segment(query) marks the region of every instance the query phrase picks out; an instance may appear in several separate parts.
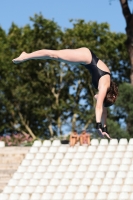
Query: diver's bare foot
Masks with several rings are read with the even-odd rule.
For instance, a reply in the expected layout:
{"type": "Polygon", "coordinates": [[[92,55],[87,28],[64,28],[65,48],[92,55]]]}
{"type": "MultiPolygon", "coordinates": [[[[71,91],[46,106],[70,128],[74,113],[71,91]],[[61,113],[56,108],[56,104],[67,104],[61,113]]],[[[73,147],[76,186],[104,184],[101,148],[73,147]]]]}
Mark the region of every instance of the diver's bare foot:
{"type": "Polygon", "coordinates": [[[26,52],[22,52],[19,57],[16,58],[11,61],[15,64],[18,64],[27,60],[26,57],[27,53],[26,52]]]}

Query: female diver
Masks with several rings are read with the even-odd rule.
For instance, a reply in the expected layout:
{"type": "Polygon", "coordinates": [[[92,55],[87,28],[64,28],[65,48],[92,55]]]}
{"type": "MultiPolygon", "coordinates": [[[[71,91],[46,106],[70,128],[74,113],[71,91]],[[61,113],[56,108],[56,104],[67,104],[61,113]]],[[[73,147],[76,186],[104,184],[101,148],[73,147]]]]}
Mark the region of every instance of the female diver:
{"type": "Polygon", "coordinates": [[[28,60],[37,59],[50,59],[68,63],[81,64],[87,68],[91,74],[92,78],[92,83],[94,87],[98,90],[98,94],[94,96],[96,100],[97,100],[95,109],[96,121],[96,128],[101,137],[107,136],[106,137],[110,139],[111,139],[107,131],[106,118],[107,120],[107,108],[115,103],[118,93],[118,88],[116,84],[112,81],[111,80],[111,76],[110,71],[106,64],[97,57],[96,56],[92,51],[85,47],[81,47],[83,48],[73,49],[54,50],[50,50],[44,49],[40,50],[29,53],[24,52],[18,57],[12,60],[14,64],[18,64],[28,60]]]}

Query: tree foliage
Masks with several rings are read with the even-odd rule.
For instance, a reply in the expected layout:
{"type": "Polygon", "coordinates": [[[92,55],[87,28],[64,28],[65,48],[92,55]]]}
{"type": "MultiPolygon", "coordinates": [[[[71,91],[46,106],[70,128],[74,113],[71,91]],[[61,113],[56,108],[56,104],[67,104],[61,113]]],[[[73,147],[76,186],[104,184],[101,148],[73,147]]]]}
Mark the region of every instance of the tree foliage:
{"type": "MultiPolygon", "coordinates": [[[[112,78],[120,84],[124,81],[129,82],[130,65],[129,62],[128,55],[124,47],[124,43],[126,39],[125,34],[119,34],[111,32],[107,23],[99,24],[95,22],[86,22],[83,20],[72,21],[73,25],[73,28],[62,31],[58,24],[53,21],[47,20],[40,14],[30,18],[32,22],[32,26],[27,25],[21,28],[14,24],[12,24],[7,35],[1,27],[0,32],[0,77],[1,81],[0,88],[0,103],[1,107],[0,114],[0,131],[17,129],[24,133],[26,132],[34,138],[39,137],[49,137],[58,134],[66,133],[63,130],[67,127],[67,132],[71,129],[78,128],[79,131],[84,128],[92,131],[95,125],[95,121],[94,110],[95,102],[93,97],[96,91],[91,85],[91,78],[89,73],[83,66],[79,66],[48,60],[31,60],[19,65],[15,65],[10,61],[19,55],[23,51],[30,52],[41,49],[53,49],[76,48],[85,46],[93,50],[110,68],[112,72],[112,78]]],[[[111,114],[112,109],[108,109],[109,115],[110,132],[115,136],[114,132],[114,128],[119,136],[124,135],[129,137],[127,132],[122,130],[119,124],[119,119],[123,116],[122,113],[116,114],[111,114]]]]}

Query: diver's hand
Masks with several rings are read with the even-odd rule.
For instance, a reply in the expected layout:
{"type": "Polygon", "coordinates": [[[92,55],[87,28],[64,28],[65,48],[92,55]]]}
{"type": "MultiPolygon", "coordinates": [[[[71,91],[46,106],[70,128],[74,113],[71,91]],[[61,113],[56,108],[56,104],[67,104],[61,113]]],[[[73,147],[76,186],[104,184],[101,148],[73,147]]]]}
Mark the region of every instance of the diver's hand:
{"type": "Polygon", "coordinates": [[[102,132],[103,136],[105,136],[110,139],[111,139],[111,138],[108,133],[107,126],[102,128],[102,132]]]}
{"type": "Polygon", "coordinates": [[[102,124],[100,123],[96,123],[96,126],[97,132],[100,136],[101,137],[103,138],[104,136],[102,130],[102,124]]]}

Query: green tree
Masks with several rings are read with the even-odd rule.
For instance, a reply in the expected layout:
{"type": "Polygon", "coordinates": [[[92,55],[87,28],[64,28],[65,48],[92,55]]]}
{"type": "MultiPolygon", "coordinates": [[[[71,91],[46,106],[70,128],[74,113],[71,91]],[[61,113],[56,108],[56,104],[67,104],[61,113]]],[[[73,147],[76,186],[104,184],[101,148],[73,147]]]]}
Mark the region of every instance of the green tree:
{"type": "MultiPolygon", "coordinates": [[[[7,36],[1,28],[0,35],[3,48],[0,49],[1,53],[1,84],[0,88],[1,106],[2,107],[0,121],[1,119],[1,131],[5,129],[14,129],[15,126],[23,133],[27,132],[34,138],[44,135],[45,136],[52,136],[58,134],[62,134],[62,126],[66,125],[71,129],[77,128],[80,130],[86,128],[92,129],[95,125],[94,108],[95,102],[93,97],[96,91],[94,89],[91,85],[91,78],[89,72],[85,67],[48,60],[28,61],[17,66],[11,63],[11,60],[16,57],[23,51],[29,52],[44,48],[49,49],[76,48],[83,46],[85,46],[93,50],[99,57],[105,61],[112,71],[112,78],[116,80],[119,84],[124,80],[129,81],[128,55],[124,48],[124,42],[126,38],[124,34],[119,34],[110,32],[109,25],[106,23],[99,24],[95,22],[91,22],[85,23],[84,20],[73,21],[73,28],[62,31],[58,25],[54,22],[46,19],[41,15],[35,15],[32,19],[33,24],[30,28],[29,24],[19,29],[15,24],[12,24],[7,36]],[[121,66],[121,71],[118,70],[121,66]],[[118,74],[120,78],[117,79],[118,74]]],[[[119,124],[115,125],[121,117],[121,113],[117,118],[117,120],[111,127],[111,131],[113,134],[113,127],[118,127],[119,124]]],[[[110,123],[113,124],[113,119],[117,117],[112,114],[109,108],[110,123]]],[[[120,134],[120,126],[118,132],[120,134]]]]}

